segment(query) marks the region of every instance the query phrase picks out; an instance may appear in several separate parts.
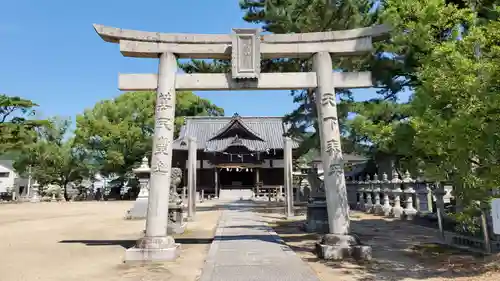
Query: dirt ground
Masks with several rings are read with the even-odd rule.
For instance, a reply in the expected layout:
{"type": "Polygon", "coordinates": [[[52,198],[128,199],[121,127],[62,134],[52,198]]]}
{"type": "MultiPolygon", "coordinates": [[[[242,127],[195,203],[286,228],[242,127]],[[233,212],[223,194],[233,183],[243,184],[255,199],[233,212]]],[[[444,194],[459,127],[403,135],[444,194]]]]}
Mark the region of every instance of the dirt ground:
{"type": "Polygon", "coordinates": [[[316,234],[306,233],[300,229],[305,219],[304,215],[298,216],[293,220],[284,220],[282,214],[266,213],[262,215],[282,238],[303,260],[307,262],[323,281],[335,280],[340,281],[377,281],[381,280],[404,281],[426,280],[431,281],[445,280],[464,281],[482,280],[493,281],[500,280],[500,257],[485,257],[461,251],[439,244],[437,238],[437,233],[433,230],[405,222],[384,219],[377,216],[357,212],[352,214],[352,231],[361,238],[362,243],[372,246],[373,260],[369,262],[359,263],[354,261],[336,262],[330,261],[326,262],[318,259],[313,252],[315,244],[321,237],[316,234]]]}
{"type": "Polygon", "coordinates": [[[177,242],[182,243],[180,258],[174,262],[162,263],[147,266],[124,264],[123,259],[125,249],[132,246],[141,235],[144,227],[145,220],[124,220],[125,211],[132,207],[133,202],[98,202],[1,204],[0,207],[0,281],[57,281],[61,280],[88,281],[98,280],[115,281],[121,280],[130,281],[162,280],[177,281],[194,281],[201,272],[206,254],[211,243],[220,211],[211,209],[209,202],[199,205],[204,209],[197,212],[196,221],[188,223],[188,229],[184,234],[175,237],[177,242]]]}

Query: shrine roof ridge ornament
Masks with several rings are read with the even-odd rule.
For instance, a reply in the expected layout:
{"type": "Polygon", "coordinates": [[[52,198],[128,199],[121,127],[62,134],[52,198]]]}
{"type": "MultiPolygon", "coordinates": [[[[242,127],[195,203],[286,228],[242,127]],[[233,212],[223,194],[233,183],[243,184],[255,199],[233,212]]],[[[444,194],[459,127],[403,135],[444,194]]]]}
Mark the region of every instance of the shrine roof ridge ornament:
{"type": "Polygon", "coordinates": [[[233,29],[234,34],[183,34],[151,32],[123,29],[94,24],[94,29],[105,42],[119,43],[121,52],[124,56],[133,57],[139,57],[158,58],[160,53],[168,52],[175,53],[178,58],[219,59],[231,59],[232,49],[235,37],[253,30],[255,44],[262,59],[307,57],[315,53],[323,51],[345,55],[358,55],[372,50],[372,42],[386,37],[389,31],[386,25],[380,25],[349,30],[305,33],[279,34],[260,34],[260,29],[233,29]]]}

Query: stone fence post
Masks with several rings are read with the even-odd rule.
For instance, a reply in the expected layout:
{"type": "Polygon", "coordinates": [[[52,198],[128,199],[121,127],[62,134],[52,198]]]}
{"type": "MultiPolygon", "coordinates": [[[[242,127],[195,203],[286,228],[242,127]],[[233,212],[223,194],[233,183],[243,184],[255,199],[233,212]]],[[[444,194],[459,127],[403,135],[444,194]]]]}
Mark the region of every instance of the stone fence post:
{"type": "Polygon", "coordinates": [[[363,179],[363,177],[359,177],[358,182],[357,180],[358,188],[358,189],[360,193],[360,199],[358,207],[358,210],[363,211],[365,210],[366,206],[366,195],[365,182],[363,179]]]}
{"type": "Polygon", "coordinates": [[[447,192],[446,191],[442,186],[442,185],[437,182],[433,185],[435,186],[433,192],[434,195],[436,199],[436,211],[438,219],[438,224],[440,232],[440,234],[443,240],[445,239],[444,232],[443,224],[444,204],[444,196],[447,192]]]}
{"type": "Polygon", "coordinates": [[[381,186],[381,182],[378,178],[378,174],[374,174],[372,182],[373,186],[373,190],[375,198],[374,197],[375,203],[373,209],[373,213],[377,215],[381,215],[383,214],[383,210],[381,202],[381,190],[382,192],[381,186]]]}
{"type": "Polygon", "coordinates": [[[414,186],[416,194],[415,199],[415,205],[417,210],[419,214],[432,213],[433,211],[433,199],[432,192],[430,188],[429,183],[425,181],[422,177],[418,176],[414,183],[414,186]]]}
{"type": "Polygon", "coordinates": [[[398,219],[402,218],[403,214],[404,214],[404,210],[401,205],[401,195],[403,194],[403,190],[401,189],[401,185],[402,181],[399,177],[399,176],[396,170],[393,170],[392,179],[391,178],[391,183],[393,187],[392,192],[394,196],[394,205],[392,209],[392,215],[393,217],[398,219]]]}
{"type": "Polygon", "coordinates": [[[350,185],[351,183],[352,188],[356,193],[356,205],[352,208],[356,210],[360,210],[361,208],[361,203],[363,200],[363,193],[361,190],[361,186],[360,186],[358,181],[354,178],[351,178],[350,185]]]}
{"type": "Polygon", "coordinates": [[[413,196],[414,198],[416,192],[415,191],[413,187],[415,180],[412,179],[410,174],[409,171],[406,171],[403,176],[402,182],[404,187],[403,191],[405,195],[405,202],[404,215],[406,219],[413,219],[416,214],[417,214],[417,210],[414,208],[413,201],[413,196]]]}
{"type": "Polygon", "coordinates": [[[346,186],[348,198],[349,206],[351,210],[357,209],[359,200],[359,195],[357,183],[356,181],[352,180],[353,179],[349,177],[347,178],[346,179],[346,186]]]}
{"type": "Polygon", "coordinates": [[[373,209],[373,187],[372,182],[369,175],[366,175],[365,184],[365,190],[364,188],[366,195],[366,202],[364,211],[367,213],[372,213],[373,209]]]}
{"type": "Polygon", "coordinates": [[[383,215],[389,217],[392,211],[392,206],[390,202],[390,195],[392,191],[391,188],[391,183],[388,178],[388,174],[384,173],[383,172],[381,184],[383,192],[383,204],[382,209],[383,215]]]}

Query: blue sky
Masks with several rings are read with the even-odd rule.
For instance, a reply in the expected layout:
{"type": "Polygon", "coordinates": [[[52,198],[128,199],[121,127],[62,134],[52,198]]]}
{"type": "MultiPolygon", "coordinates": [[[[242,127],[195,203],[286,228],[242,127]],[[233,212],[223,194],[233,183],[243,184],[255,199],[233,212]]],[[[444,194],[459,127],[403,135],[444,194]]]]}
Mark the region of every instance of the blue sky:
{"type": "MultiPolygon", "coordinates": [[[[0,93],[21,96],[32,100],[40,105],[38,110],[42,117],[58,116],[73,117],[101,100],[113,98],[121,93],[117,89],[118,73],[146,73],[157,72],[157,63],[155,59],[143,59],[125,58],[120,54],[118,45],[104,42],[94,31],[92,24],[97,23],[116,27],[149,31],[197,33],[230,33],[233,27],[253,27],[241,19],[243,15],[238,6],[238,0],[219,0],[215,1],[191,0],[144,0],[140,1],[124,0],[115,0],[99,1],[95,0],[75,1],[49,0],[18,0],[3,2],[0,6],[0,93]]],[[[231,115],[236,112],[244,116],[279,116],[288,113],[295,107],[288,91],[249,91],[221,92],[212,91],[196,93],[225,109],[226,115],[231,115]]],[[[374,96],[374,90],[364,89],[356,91],[355,99],[364,100],[374,96]]]]}

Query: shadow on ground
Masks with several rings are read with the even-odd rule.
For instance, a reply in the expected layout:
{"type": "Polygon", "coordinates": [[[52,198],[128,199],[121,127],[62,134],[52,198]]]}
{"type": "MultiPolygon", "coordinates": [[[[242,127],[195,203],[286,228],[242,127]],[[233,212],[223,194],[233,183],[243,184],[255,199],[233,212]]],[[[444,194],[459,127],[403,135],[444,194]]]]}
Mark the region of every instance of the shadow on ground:
{"type": "MultiPolygon", "coordinates": [[[[136,244],[137,240],[62,240],[58,243],[65,244],[83,244],[87,246],[120,246],[124,248],[128,248],[132,247],[136,244]]],[[[199,244],[211,244],[214,238],[175,238],[175,242],[188,245],[199,244]]]]}
{"type": "MultiPolygon", "coordinates": [[[[340,276],[349,276],[351,280],[366,281],[377,280],[424,280],[434,278],[451,280],[462,277],[472,277],[476,278],[481,275],[499,269],[491,265],[495,263],[495,257],[486,257],[446,246],[439,243],[437,230],[417,225],[404,221],[390,220],[357,212],[353,212],[351,223],[352,232],[358,236],[363,244],[372,246],[373,254],[373,260],[369,262],[356,262],[352,260],[340,262],[319,260],[313,252],[316,243],[322,235],[303,231],[303,221],[281,219],[284,209],[283,203],[275,202],[263,202],[235,201],[237,202],[218,203],[212,206],[198,206],[196,211],[221,210],[252,211],[260,215],[258,222],[269,222],[271,227],[278,233],[285,243],[305,261],[312,265],[325,266],[340,276]]],[[[251,235],[251,230],[263,229],[261,225],[246,224],[234,226],[226,226],[226,228],[244,228],[249,229],[249,235],[239,235],[219,237],[214,238],[226,241],[261,240],[271,243],[283,244],[267,235],[251,235]]],[[[90,246],[120,246],[124,248],[131,248],[137,242],[132,240],[65,240],[58,243],[78,243],[90,246]]],[[[183,244],[210,244],[215,239],[205,238],[175,237],[176,242],[183,244]]],[[[295,213],[299,215],[305,211],[304,206],[296,206],[295,213]]],[[[493,277],[480,280],[500,280],[493,277]]]]}
{"type": "MultiPolygon", "coordinates": [[[[320,239],[321,235],[313,233],[305,233],[302,228],[304,221],[296,221],[276,220],[272,226],[277,233],[282,237],[283,241],[306,261],[310,263],[320,263],[345,274],[351,274],[357,280],[405,280],[409,278],[417,280],[423,280],[432,278],[453,279],[460,277],[467,277],[478,276],[487,272],[496,271],[497,267],[492,264],[495,257],[486,257],[482,255],[464,251],[441,244],[437,238],[437,233],[433,230],[407,222],[381,219],[370,219],[363,215],[351,221],[352,232],[359,237],[363,244],[372,246],[373,254],[373,260],[369,262],[356,262],[352,260],[345,262],[324,261],[317,258],[313,252],[316,242],[320,239]]],[[[480,280],[498,280],[494,278],[480,280]]]]}

